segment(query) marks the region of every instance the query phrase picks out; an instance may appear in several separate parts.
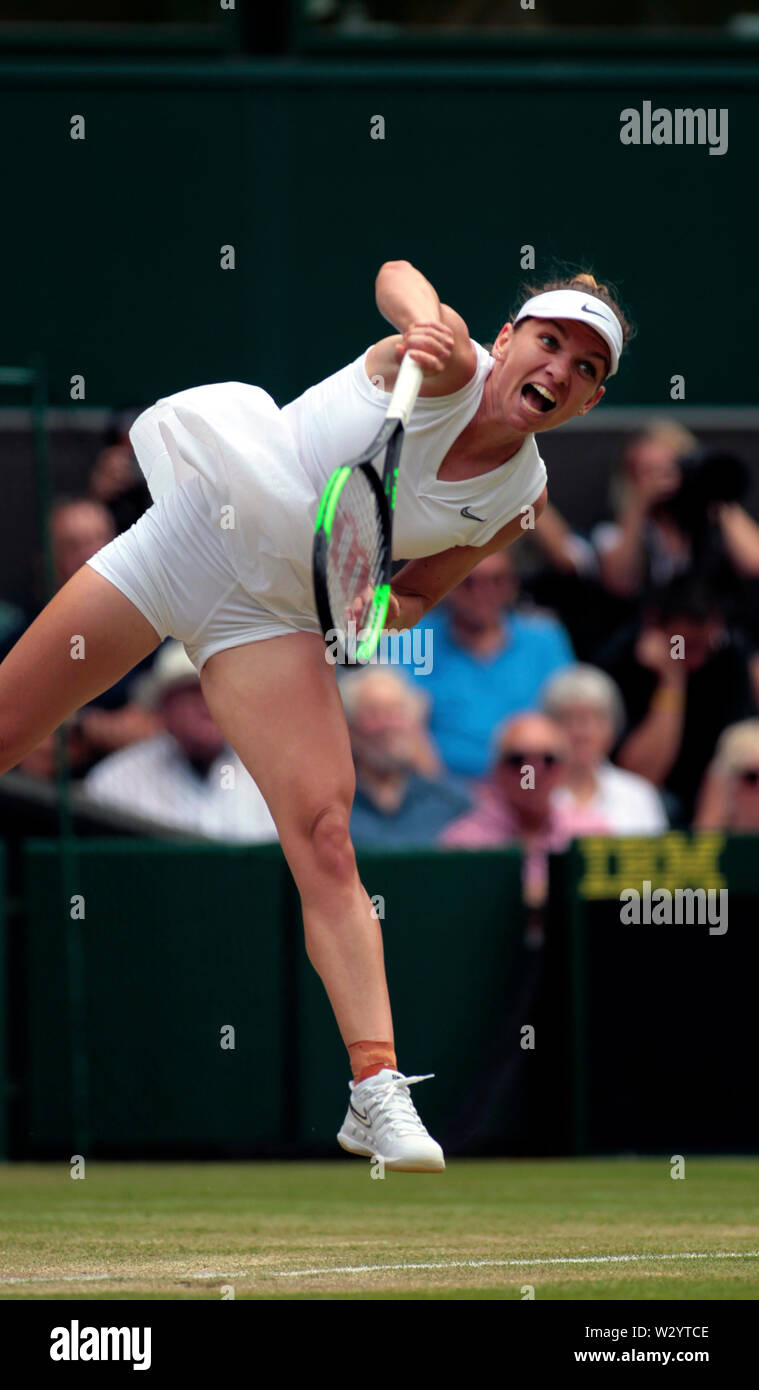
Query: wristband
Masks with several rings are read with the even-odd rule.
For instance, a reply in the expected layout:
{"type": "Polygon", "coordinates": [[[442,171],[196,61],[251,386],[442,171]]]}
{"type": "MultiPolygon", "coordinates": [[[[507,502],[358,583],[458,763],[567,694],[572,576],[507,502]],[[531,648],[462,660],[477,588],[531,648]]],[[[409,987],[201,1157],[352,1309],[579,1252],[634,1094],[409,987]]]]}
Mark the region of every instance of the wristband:
{"type": "Polygon", "coordinates": [[[658,687],[652,696],[650,708],[654,712],[679,712],[684,708],[686,700],[686,694],[684,689],[671,686],[658,687]]]}

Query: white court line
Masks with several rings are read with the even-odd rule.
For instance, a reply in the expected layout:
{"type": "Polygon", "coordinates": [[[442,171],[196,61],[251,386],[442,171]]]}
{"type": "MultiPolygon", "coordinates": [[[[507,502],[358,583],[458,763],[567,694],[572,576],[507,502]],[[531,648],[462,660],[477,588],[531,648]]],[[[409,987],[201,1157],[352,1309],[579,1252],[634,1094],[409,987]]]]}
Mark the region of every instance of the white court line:
{"type": "Polygon", "coordinates": [[[163,1277],[168,1283],[177,1279],[245,1279],[258,1277],[291,1278],[332,1274],[351,1274],[391,1272],[410,1270],[469,1269],[488,1267],[510,1267],[552,1265],[573,1265],[694,1259],[734,1259],[759,1258],[759,1249],[739,1252],[728,1251],[634,1254],[572,1257],[546,1257],[458,1261],[422,1262],[350,1266],[336,1266],[294,1270],[268,1271],[262,1268],[257,1270],[182,1272],[160,1276],[151,1275],[148,1270],[142,1275],[96,1274],[14,1277],[0,1278],[0,1286],[26,1284],[101,1282],[111,1280],[123,1284],[142,1281],[147,1277],[163,1277]]]}
{"type": "Polygon", "coordinates": [[[274,1271],[273,1277],[291,1278],[329,1274],[353,1274],[411,1270],[467,1269],[486,1267],[503,1267],[580,1264],[594,1264],[690,1259],[734,1259],[759,1257],[759,1251],[731,1252],[719,1252],[715,1251],[654,1254],[631,1254],[579,1257],[550,1257],[457,1261],[425,1262],[314,1268],[291,1271],[274,1271]]]}
{"type": "Polygon", "coordinates": [[[84,1274],[80,1275],[38,1276],[21,1276],[0,1278],[0,1285],[34,1284],[39,1283],[93,1282],[102,1281],[114,1277],[107,1274],[84,1274]]]}
{"type": "Polygon", "coordinates": [[[216,1271],[203,1271],[196,1273],[184,1271],[171,1275],[156,1276],[147,1271],[143,1275],[99,1274],[88,1274],[45,1276],[17,1276],[0,1278],[0,1286],[21,1284],[74,1283],[113,1281],[122,1284],[133,1282],[141,1282],[146,1278],[164,1278],[167,1282],[189,1279],[238,1279],[251,1277],[251,1271],[239,1271],[231,1273],[216,1271]]]}

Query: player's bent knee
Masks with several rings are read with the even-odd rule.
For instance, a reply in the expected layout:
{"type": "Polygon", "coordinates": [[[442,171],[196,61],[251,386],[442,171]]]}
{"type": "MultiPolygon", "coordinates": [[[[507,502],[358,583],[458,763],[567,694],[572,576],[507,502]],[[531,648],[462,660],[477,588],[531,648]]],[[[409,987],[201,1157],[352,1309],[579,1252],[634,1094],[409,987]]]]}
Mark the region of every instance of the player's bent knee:
{"type": "Polygon", "coordinates": [[[357,873],[355,857],[349,829],[349,812],[342,803],[335,803],[321,809],[314,818],[311,824],[309,839],[316,867],[338,884],[352,883],[357,873]]]}

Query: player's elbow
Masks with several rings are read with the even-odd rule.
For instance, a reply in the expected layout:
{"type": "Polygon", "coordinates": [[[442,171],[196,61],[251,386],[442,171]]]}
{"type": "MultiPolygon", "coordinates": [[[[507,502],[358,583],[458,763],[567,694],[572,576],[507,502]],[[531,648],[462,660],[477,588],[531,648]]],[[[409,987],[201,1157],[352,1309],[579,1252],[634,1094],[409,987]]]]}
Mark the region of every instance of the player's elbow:
{"type": "Polygon", "coordinates": [[[391,274],[396,274],[400,272],[406,272],[413,269],[410,262],[406,260],[390,260],[383,263],[380,268],[377,277],[378,282],[381,277],[391,274]]]}

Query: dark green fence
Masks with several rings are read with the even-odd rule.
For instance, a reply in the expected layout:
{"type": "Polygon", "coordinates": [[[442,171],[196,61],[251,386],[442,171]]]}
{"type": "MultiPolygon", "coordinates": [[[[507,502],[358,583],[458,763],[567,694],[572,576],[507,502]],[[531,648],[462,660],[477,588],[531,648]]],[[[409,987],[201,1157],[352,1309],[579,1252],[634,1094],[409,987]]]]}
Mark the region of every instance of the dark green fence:
{"type": "MultiPolygon", "coordinates": [[[[502,1027],[509,985],[513,978],[524,928],[520,897],[519,855],[515,852],[478,855],[474,867],[468,856],[433,851],[400,853],[361,853],[360,868],[368,893],[382,898],[384,944],[399,1063],[405,1071],[436,1075],[423,1089],[420,1105],[431,1131],[447,1136],[454,1128],[502,1027]]],[[[344,1052],[323,990],[303,951],[298,954],[300,1116],[300,1139],[305,1143],[334,1143],[334,1117],[342,1118],[346,1103],[344,1052]]],[[[503,1131],[505,1117],[490,1117],[489,1130],[503,1131]]]]}
{"type": "Polygon", "coordinates": [[[24,1138],[31,1152],[55,1152],[62,1142],[79,1148],[131,1152],[233,1147],[262,1148],[282,1142],[285,1115],[283,999],[287,933],[286,879],[278,846],[246,852],[165,846],[141,842],[80,842],[69,880],[77,899],[72,907],[65,895],[57,844],[31,841],[26,857],[28,906],[26,1025],[28,1074],[24,1138]],[[222,1048],[223,1029],[234,1028],[234,1048],[222,1048]]]}
{"type": "MultiPolygon", "coordinates": [[[[382,922],[399,1062],[407,1072],[436,1073],[424,1087],[421,1108],[432,1131],[454,1153],[509,1153],[742,1151],[755,1147],[755,983],[759,969],[759,865],[755,839],[671,834],[659,839],[585,840],[554,860],[541,944],[525,931],[517,852],[399,852],[360,854],[361,875],[382,922]],[[702,925],[624,925],[620,919],[620,891],[660,886],[729,889],[724,932],[702,925]]],[[[3,987],[7,1031],[0,1043],[0,1155],[43,1158],[78,1152],[108,1156],[212,1156],[332,1154],[346,1102],[347,1060],[321,984],[306,959],[296,895],[279,847],[168,846],[146,841],[69,841],[68,859],[52,839],[26,842],[10,971],[3,987]],[[3,1043],[14,1036],[13,1066],[3,1060],[3,1043]]]]}
{"type": "MultiPolygon", "coordinates": [[[[27,938],[25,983],[17,1005],[27,1044],[26,1101],[20,1143],[29,1152],[45,1155],[64,1147],[97,1152],[259,1152],[334,1147],[334,1136],[345,1109],[348,1073],[345,1053],[321,984],[306,958],[294,888],[278,847],[212,849],[138,842],[77,842],[65,887],[57,844],[31,840],[26,851],[27,938]],[[221,1045],[227,1027],[234,1028],[234,1048],[221,1045]]],[[[361,868],[383,924],[399,1055],[408,1070],[437,1071],[424,1112],[442,1125],[463,1088],[471,1087],[500,1018],[522,932],[518,854],[487,855],[478,866],[479,887],[473,901],[469,859],[432,852],[426,854],[362,855],[361,868]]]]}
{"type": "Polygon", "coordinates": [[[543,278],[556,255],[618,282],[641,332],[607,401],[671,407],[671,377],[684,376],[686,404],[753,404],[751,372],[754,189],[745,172],[753,168],[759,67],[754,63],[580,61],[574,60],[471,61],[224,62],[0,63],[0,121],[5,131],[0,261],[4,269],[3,333],[16,362],[40,351],[48,365],[52,404],[138,404],[196,383],[225,379],[255,380],[283,401],[348,361],[386,330],[373,305],[374,276],[383,259],[411,259],[467,318],[474,337],[490,342],[507,316],[521,280],[543,278]],[[649,100],[655,107],[727,110],[727,152],[713,156],[705,145],[622,146],[620,114],[649,100]],[[535,250],[535,272],[520,268],[524,245],[535,250]],[[84,117],[84,139],[71,139],[72,117],[84,117]],[[222,269],[223,247],[234,247],[235,269],[222,269]],[[85,378],[85,397],[71,395],[71,377],[85,378]]]}

